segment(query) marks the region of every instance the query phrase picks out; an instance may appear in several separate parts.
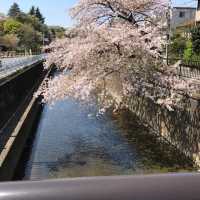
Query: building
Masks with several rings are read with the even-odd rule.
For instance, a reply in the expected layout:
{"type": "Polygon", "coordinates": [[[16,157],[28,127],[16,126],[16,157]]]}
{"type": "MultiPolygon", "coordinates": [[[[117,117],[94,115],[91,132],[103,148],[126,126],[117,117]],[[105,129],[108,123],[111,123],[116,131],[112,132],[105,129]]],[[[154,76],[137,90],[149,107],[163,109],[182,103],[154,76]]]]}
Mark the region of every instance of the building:
{"type": "Polygon", "coordinates": [[[197,7],[174,7],[172,8],[171,17],[171,27],[172,31],[178,28],[179,29],[189,29],[193,27],[198,23],[200,22],[200,0],[197,0],[197,7]]]}
{"type": "Polygon", "coordinates": [[[191,24],[191,25],[195,23],[196,13],[196,11],[197,9],[193,7],[174,7],[172,8],[171,19],[171,29],[174,30],[178,28],[179,27],[185,26],[186,25],[191,24]]]}
{"type": "Polygon", "coordinates": [[[197,6],[196,19],[197,22],[200,22],[200,0],[198,0],[197,6]]]}

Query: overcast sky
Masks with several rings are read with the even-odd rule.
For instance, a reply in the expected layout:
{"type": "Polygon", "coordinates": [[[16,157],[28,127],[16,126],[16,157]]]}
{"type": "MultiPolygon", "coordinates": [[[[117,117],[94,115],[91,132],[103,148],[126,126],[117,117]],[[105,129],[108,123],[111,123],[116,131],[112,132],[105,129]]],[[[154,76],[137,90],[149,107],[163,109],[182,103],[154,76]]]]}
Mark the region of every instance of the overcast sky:
{"type": "MultiPolygon", "coordinates": [[[[10,7],[14,2],[18,3],[21,9],[26,12],[29,11],[29,10],[32,5],[37,6],[41,9],[42,14],[44,15],[46,19],[46,23],[49,25],[60,25],[66,27],[72,25],[72,21],[68,14],[68,12],[69,8],[73,6],[77,1],[78,0],[0,0],[0,12],[7,13],[7,12],[10,7]]],[[[171,0],[173,1],[173,5],[180,6],[195,6],[195,0],[171,0]]]]}

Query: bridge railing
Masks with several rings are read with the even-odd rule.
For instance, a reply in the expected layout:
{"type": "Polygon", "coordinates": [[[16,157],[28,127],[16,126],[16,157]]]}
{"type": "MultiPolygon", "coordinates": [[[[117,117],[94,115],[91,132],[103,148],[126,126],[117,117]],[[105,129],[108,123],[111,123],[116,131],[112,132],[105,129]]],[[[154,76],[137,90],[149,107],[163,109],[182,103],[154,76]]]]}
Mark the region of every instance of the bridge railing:
{"type": "Polygon", "coordinates": [[[5,183],[0,183],[0,199],[9,200],[71,200],[199,200],[200,198],[199,190],[200,180],[200,174],[169,174],[165,175],[158,175],[136,176],[103,177],[68,179],[48,181],[5,183]]]}

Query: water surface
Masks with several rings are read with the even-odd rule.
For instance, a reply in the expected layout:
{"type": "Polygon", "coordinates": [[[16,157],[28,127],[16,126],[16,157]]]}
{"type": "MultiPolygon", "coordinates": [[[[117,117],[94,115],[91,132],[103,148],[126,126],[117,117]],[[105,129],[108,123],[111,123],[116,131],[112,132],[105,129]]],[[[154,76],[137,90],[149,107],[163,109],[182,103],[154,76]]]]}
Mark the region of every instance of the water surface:
{"type": "Polygon", "coordinates": [[[68,100],[60,101],[53,106],[45,105],[38,128],[35,134],[35,138],[32,145],[28,144],[23,157],[23,166],[18,174],[18,178],[26,180],[36,180],[53,178],[93,176],[123,175],[184,171],[193,170],[192,166],[192,162],[179,153],[175,149],[164,143],[159,139],[149,134],[149,130],[143,126],[137,118],[125,111],[115,117],[108,114],[104,116],[96,116],[95,109],[86,107],[71,99],[68,100]]]}

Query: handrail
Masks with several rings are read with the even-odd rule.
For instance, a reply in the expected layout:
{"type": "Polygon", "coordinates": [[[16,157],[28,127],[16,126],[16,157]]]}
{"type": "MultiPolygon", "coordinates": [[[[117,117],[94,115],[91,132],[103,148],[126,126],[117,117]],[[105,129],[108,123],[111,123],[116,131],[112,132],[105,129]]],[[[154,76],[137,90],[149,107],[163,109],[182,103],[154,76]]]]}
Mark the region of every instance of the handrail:
{"type": "Polygon", "coordinates": [[[136,176],[101,177],[83,178],[70,179],[29,182],[1,183],[0,186],[0,199],[7,200],[199,200],[200,198],[200,174],[194,174],[172,174],[158,175],[136,176]]]}

